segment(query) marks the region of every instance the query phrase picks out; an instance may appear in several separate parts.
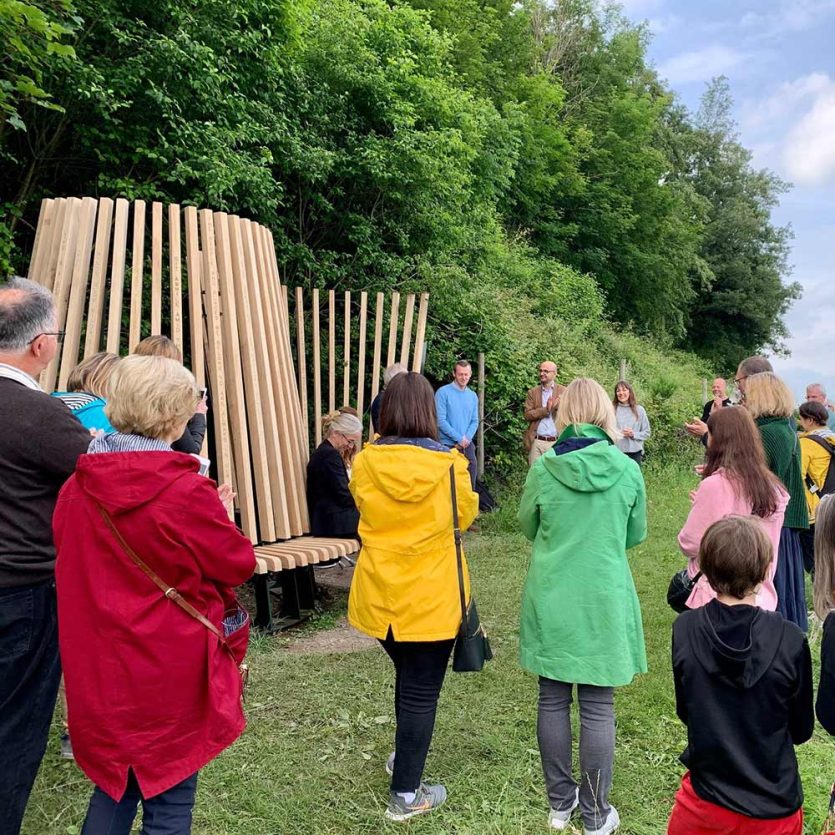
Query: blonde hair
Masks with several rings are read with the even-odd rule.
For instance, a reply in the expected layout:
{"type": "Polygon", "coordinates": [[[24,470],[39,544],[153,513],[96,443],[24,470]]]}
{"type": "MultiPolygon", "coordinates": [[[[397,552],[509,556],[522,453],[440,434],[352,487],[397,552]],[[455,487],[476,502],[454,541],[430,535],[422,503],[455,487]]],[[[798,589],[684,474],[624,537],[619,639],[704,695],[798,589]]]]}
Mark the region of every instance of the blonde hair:
{"type": "Polygon", "coordinates": [[[617,428],[614,406],[602,386],[591,378],[575,378],[561,395],[556,423],[558,436],[570,425],[576,426],[583,423],[596,425],[602,429],[614,443],[621,437],[617,428]]]}
{"type": "Polygon", "coordinates": [[[362,423],[356,415],[337,410],[325,415],[322,420],[322,426],[325,438],[329,437],[332,433],[337,432],[346,435],[351,435],[362,434],[363,428],[362,423]]]}
{"type": "Polygon", "coordinates": [[[823,621],[831,610],[835,609],[835,494],[824,496],[816,510],[815,521],[814,550],[815,573],[813,583],[813,607],[816,614],[823,621]]]}
{"type": "Polygon", "coordinates": [[[750,375],[746,381],[744,397],[744,404],[753,418],[766,417],[790,417],[794,411],[794,399],[791,391],[787,385],[772,372],[764,372],[750,375]]]}
{"type": "Polygon", "coordinates": [[[164,357],[182,363],[183,360],[181,351],[169,337],[162,335],[153,335],[141,340],[135,347],[133,352],[135,355],[164,357]]]}
{"type": "Polygon", "coordinates": [[[68,378],[67,390],[71,392],[82,392],[91,394],[103,399],[108,398],[108,383],[115,364],[119,361],[119,357],[115,354],[107,352],[99,352],[84,359],[73,369],[68,378]]]}
{"type": "Polygon", "coordinates": [[[178,427],[182,427],[194,414],[199,398],[193,375],[177,361],[162,357],[132,355],[123,359],[116,365],[110,380],[110,396],[104,412],[116,430],[126,434],[135,434],[154,439],[167,439],[178,427]]]}

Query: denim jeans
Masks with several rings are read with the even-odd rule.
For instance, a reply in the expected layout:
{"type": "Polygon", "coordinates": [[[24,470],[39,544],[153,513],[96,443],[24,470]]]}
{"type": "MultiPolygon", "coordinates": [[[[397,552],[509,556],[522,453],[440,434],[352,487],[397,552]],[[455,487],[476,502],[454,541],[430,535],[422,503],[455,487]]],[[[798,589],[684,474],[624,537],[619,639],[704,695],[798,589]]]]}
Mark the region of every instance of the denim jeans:
{"type": "Polygon", "coordinates": [[[46,748],[50,724],[56,701],[61,671],[58,651],[57,612],[54,582],[0,589],[0,835],[18,835],[29,796],[46,748]]]}
{"type": "Polygon", "coordinates": [[[395,714],[396,720],[395,759],[391,785],[391,792],[413,792],[419,787],[434,728],[437,705],[454,641],[453,639],[429,642],[399,642],[394,640],[390,634],[381,644],[395,665],[395,714]]]}
{"type": "Polygon", "coordinates": [[[140,801],[143,807],[143,823],[139,835],[187,835],[191,832],[192,814],[195,800],[198,774],[196,773],[164,792],[151,798],[143,799],[134,775],[130,772],[125,793],[120,801],[115,801],[96,786],[91,798],[81,835],[129,835],[140,801]]]}

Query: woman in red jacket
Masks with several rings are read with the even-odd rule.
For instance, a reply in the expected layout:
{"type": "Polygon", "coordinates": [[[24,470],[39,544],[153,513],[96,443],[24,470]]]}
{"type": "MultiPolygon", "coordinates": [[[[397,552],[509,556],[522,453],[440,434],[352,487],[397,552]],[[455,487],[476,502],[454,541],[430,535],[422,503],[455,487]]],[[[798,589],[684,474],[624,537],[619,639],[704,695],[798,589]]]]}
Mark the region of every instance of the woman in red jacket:
{"type": "Polygon", "coordinates": [[[199,462],[192,456],[171,451],[170,443],[181,436],[199,398],[192,374],[176,362],[165,358],[133,356],[120,361],[113,372],[106,414],[117,432],[95,438],[60,494],[54,517],[60,648],[66,684],[70,729],[76,761],[95,786],[83,830],[84,835],[128,835],[140,800],[143,806],[143,835],[189,833],[198,770],[235,741],[245,728],[239,669],[248,638],[248,619],[240,617],[233,588],[251,577],[255,564],[252,546],[229,519],[232,491],[198,474],[199,462]],[[175,590],[197,612],[190,614],[139,565],[129,550],[167,587],[175,590]]]}

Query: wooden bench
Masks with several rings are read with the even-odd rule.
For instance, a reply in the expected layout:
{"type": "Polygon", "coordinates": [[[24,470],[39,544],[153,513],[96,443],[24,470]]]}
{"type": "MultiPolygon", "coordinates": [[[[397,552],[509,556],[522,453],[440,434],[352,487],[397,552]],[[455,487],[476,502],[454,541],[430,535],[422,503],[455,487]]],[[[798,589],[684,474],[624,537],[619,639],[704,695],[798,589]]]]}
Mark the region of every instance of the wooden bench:
{"type": "Polygon", "coordinates": [[[352,556],[359,551],[360,544],[357,540],[335,539],[305,536],[290,540],[255,547],[256,569],[253,579],[256,604],[255,626],[268,633],[278,631],[296,624],[308,617],[315,607],[315,594],[316,590],[313,566],[330,560],[352,556]],[[273,578],[281,590],[281,601],[278,616],[274,618],[270,587],[273,578]]]}

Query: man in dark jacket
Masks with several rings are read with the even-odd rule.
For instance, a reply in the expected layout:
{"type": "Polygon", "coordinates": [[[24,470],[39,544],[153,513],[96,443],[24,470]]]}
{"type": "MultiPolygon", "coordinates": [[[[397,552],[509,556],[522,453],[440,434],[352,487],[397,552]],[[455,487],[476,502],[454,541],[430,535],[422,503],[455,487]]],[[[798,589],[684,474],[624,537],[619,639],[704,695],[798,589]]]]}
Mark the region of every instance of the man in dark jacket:
{"type": "Polygon", "coordinates": [[[35,378],[54,359],[62,334],[58,329],[51,295],[42,286],[16,277],[0,287],[0,453],[0,615],[0,830],[6,835],[16,835],[20,829],[27,800],[43,756],[60,679],[54,577],[55,552],[51,524],[58,491],[75,468],[78,457],[86,451],[91,439],[89,433],[60,400],[54,399],[40,389],[35,378]]]}

